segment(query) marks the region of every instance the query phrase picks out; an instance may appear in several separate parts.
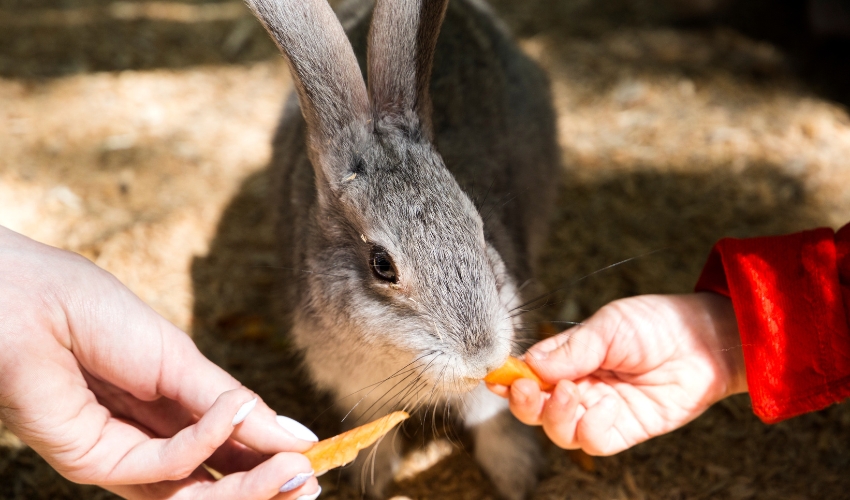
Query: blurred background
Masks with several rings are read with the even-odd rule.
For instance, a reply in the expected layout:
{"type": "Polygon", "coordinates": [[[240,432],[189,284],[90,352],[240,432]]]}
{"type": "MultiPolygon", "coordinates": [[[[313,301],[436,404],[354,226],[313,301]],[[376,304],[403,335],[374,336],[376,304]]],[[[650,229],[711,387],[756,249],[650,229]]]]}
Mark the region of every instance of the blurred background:
{"type": "MultiPolygon", "coordinates": [[[[0,0],[0,223],[43,242],[78,252],[110,271],[171,321],[192,334],[205,353],[259,393],[278,411],[311,425],[324,438],[337,429],[327,398],[311,392],[283,335],[276,335],[271,306],[275,257],[266,167],[271,135],[291,84],[287,68],[264,31],[239,1],[0,0]]],[[[712,243],[720,237],[784,233],[816,226],[840,227],[850,217],[850,4],[842,0],[492,0],[492,6],[517,37],[519,45],[550,74],[563,163],[561,195],[539,281],[543,289],[563,288],[541,311],[541,331],[552,331],[556,321],[579,321],[610,300],[640,293],[677,293],[691,290],[712,243]],[[576,282],[584,276],[630,257],[635,259],[576,282]]],[[[595,459],[549,447],[548,465],[535,499],[845,498],[850,487],[850,407],[844,404],[773,426],[764,426],[753,417],[746,396],[722,402],[686,428],[613,457],[595,459]]],[[[439,441],[408,462],[392,492],[402,498],[486,499],[494,494],[468,454],[448,441],[439,441]]],[[[0,424],[0,499],[107,498],[108,493],[64,481],[0,424]]],[[[324,498],[360,498],[333,473],[323,476],[324,498]]]]}

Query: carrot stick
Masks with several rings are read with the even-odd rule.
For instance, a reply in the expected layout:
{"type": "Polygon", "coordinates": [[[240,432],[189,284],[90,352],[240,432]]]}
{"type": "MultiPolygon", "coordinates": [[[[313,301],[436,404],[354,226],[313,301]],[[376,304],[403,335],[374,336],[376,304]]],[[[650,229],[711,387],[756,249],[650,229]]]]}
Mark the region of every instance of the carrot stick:
{"type": "Polygon", "coordinates": [[[536,382],[542,390],[550,390],[554,387],[540,379],[525,362],[514,357],[509,357],[507,361],[500,367],[486,375],[483,380],[489,383],[509,386],[518,379],[523,378],[527,378],[536,382]]]}
{"type": "Polygon", "coordinates": [[[402,411],[397,411],[377,420],[327,439],[318,442],[304,454],[310,461],[316,476],[320,475],[329,470],[352,462],[356,457],[359,451],[371,445],[401,422],[409,417],[409,413],[402,411]]]}

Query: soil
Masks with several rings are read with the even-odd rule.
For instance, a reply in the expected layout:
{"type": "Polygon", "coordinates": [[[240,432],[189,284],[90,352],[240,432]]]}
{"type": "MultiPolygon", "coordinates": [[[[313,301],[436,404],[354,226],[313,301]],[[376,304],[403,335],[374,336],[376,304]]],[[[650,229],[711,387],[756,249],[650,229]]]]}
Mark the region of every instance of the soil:
{"type": "MultiPolygon", "coordinates": [[[[290,347],[276,335],[270,296],[276,291],[270,270],[275,264],[267,167],[271,135],[292,82],[277,50],[240,2],[108,2],[104,0],[0,0],[0,223],[35,239],[83,254],[111,272],[171,321],[193,335],[203,352],[265,398],[274,409],[310,425],[323,438],[338,430],[329,399],[311,390],[290,347]]],[[[637,294],[690,292],[712,243],[721,237],[785,233],[815,226],[839,227],[850,218],[850,117],[826,72],[803,73],[800,48],[750,35],[745,25],[682,22],[674,0],[603,2],[540,0],[517,2],[498,0],[494,6],[519,37],[520,45],[548,71],[552,83],[563,161],[560,199],[539,281],[548,289],[560,289],[544,308],[543,320],[579,321],[609,301],[637,294]]],[[[774,425],[763,425],[752,415],[746,395],[723,401],[686,427],[613,457],[594,458],[547,447],[548,464],[534,499],[844,498],[850,483],[850,403],[774,425]]],[[[439,441],[409,462],[391,494],[412,499],[486,499],[495,494],[467,452],[455,441],[439,441]]],[[[0,424],[0,499],[112,498],[101,489],[68,483],[0,424]]],[[[360,499],[360,495],[331,472],[320,479],[328,499],[360,499]]]]}

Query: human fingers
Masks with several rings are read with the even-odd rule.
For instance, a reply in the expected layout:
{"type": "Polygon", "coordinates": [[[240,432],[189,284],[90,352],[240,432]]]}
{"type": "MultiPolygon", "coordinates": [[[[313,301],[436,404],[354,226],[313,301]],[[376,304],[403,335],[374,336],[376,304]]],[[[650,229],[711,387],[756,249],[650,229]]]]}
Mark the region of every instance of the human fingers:
{"type": "Polygon", "coordinates": [[[98,484],[138,484],[153,483],[165,480],[177,480],[186,478],[205,461],[229,438],[235,427],[241,424],[257,403],[256,397],[244,388],[223,393],[197,423],[184,429],[168,439],[144,439],[128,449],[125,440],[128,424],[112,419],[105,427],[101,438],[86,457],[94,470],[90,482],[98,484]]]}
{"type": "Polygon", "coordinates": [[[497,384],[485,383],[486,387],[492,392],[497,395],[504,398],[508,398],[510,394],[510,387],[505,385],[497,384]]]}
{"type": "Polygon", "coordinates": [[[205,461],[206,465],[223,474],[229,474],[246,471],[251,469],[268,459],[268,455],[262,454],[232,439],[229,439],[224,443],[205,461]]]}
{"type": "MultiPolygon", "coordinates": [[[[171,438],[183,429],[196,423],[199,419],[177,402],[164,397],[151,401],[142,401],[125,391],[89,375],[83,371],[88,388],[97,396],[97,402],[108,409],[112,415],[139,424],[152,433],[153,437],[171,438]]],[[[250,470],[269,457],[231,439],[227,439],[205,463],[221,473],[226,474],[250,470]]]]}
{"type": "Polygon", "coordinates": [[[106,486],[109,490],[126,498],[137,500],[169,499],[174,500],[192,500],[201,499],[210,500],[238,498],[242,500],[304,500],[316,497],[321,490],[306,457],[297,453],[279,453],[251,470],[227,475],[216,481],[202,469],[197,469],[190,477],[176,481],[164,481],[151,484],[106,486]]]}
{"type": "Polygon", "coordinates": [[[555,384],[560,380],[574,380],[592,373],[601,366],[606,357],[610,342],[610,336],[606,329],[608,321],[603,317],[606,313],[604,308],[599,312],[589,319],[582,325],[575,327],[537,343],[528,350],[524,358],[538,376],[548,383],[555,384]]]}
{"type": "Polygon", "coordinates": [[[248,472],[231,474],[224,477],[209,487],[209,498],[218,499],[227,499],[238,498],[248,500],[274,498],[278,500],[288,500],[292,499],[305,500],[318,497],[321,490],[311,468],[309,461],[303,455],[295,453],[280,453],[248,472]]]}
{"type": "Polygon", "coordinates": [[[676,355],[682,339],[689,338],[682,324],[683,319],[693,315],[690,309],[681,307],[682,298],[678,296],[645,295],[618,300],[607,304],[580,325],[539,343],[529,350],[526,360],[540,377],[551,384],[561,379],[576,380],[589,375],[600,369],[635,375],[640,375],[654,370],[676,355]]]}
{"type": "Polygon", "coordinates": [[[572,382],[561,379],[553,390],[542,411],[541,420],[544,431],[553,443],[564,449],[576,449],[581,446],[575,441],[576,427],[584,412],[578,412],[579,408],[580,397],[577,386],[572,382]]]}
{"type": "Polygon", "coordinates": [[[81,372],[88,388],[97,398],[98,403],[108,409],[112,415],[118,417],[137,422],[151,431],[157,437],[172,437],[181,430],[197,422],[198,418],[191,412],[175,401],[162,397],[149,401],[141,400],[128,392],[114,385],[99,378],[91,376],[84,368],[81,372]]]}
{"type": "MultiPolygon", "coordinates": [[[[158,314],[110,274],[71,254],[68,258],[76,265],[70,266],[68,281],[87,284],[84,292],[71,285],[61,287],[60,302],[65,304],[67,335],[60,335],[61,342],[70,350],[72,345],[74,354],[85,370],[144,401],[154,400],[162,396],[175,401],[197,416],[205,413],[221,393],[242,387],[240,382],[202,355],[189,336],[158,314]]],[[[271,454],[283,451],[307,451],[317,439],[313,433],[294,421],[276,418],[276,414],[260,399],[250,418],[233,433],[234,439],[262,453],[271,454]]]]}
{"type": "Polygon", "coordinates": [[[588,408],[577,424],[574,438],[584,451],[591,455],[604,456],[612,455],[624,450],[631,446],[621,433],[615,424],[622,409],[622,404],[614,395],[610,394],[604,396],[588,408]]]}
{"type": "MultiPolygon", "coordinates": [[[[222,369],[203,356],[188,336],[168,323],[169,327],[163,332],[164,342],[171,348],[164,354],[158,388],[163,395],[175,400],[195,413],[201,414],[215,399],[218,388],[231,388],[240,386],[239,382],[222,369]]],[[[233,434],[234,439],[262,453],[273,454],[282,451],[293,451],[304,452],[319,440],[309,429],[296,421],[286,417],[279,416],[260,399],[255,409],[242,425],[233,434]]]]}
{"type": "Polygon", "coordinates": [[[528,379],[518,379],[510,386],[509,393],[509,402],[511,411],[519,421],[527,425],[541,425],[541,415],[545,402],[545,398],[544,394],[540,389],[537,383],[528,379]]]}

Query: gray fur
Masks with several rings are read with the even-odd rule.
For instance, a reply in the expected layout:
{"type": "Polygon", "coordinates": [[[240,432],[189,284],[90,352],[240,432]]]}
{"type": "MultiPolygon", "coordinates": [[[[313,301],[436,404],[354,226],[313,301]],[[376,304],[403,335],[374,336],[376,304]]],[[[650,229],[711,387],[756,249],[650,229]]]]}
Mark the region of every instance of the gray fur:
{"type": "MultiPolygon", "coordinates": [[[[340,397],[356,393],[339,404],[345,413],[362,397],[348,421],[358,422],[395,408],[456,402],[476,441],[476,457],[505,498],[521,499],[533,488],[539,459],[533,434],[506,413],[506,403],[478,385],[478,380],[508,357],[519,321],[508,311],[521,302],[514,283],[529,278],[554,198],[558,167],[553,118],[546,81],[539,69],[513,45],[497,20],[476,0],[423,0],[379,0],[369,34],[369,0],[352,0],[339,11],[354,51],[342,35],[343,31],[324,0],[248,0],[290,62],[299,99],[290,98],[275,139],[272,166],[277,178],[278,234],[284,270],[282,277],[284,319],[316,384],[340,397]],[[395,263],[399,280],[395,284],[375,279],[368,262],[374,244],[386,249],[395,263]],[[483,203],[479,211],[461,186],[474,187],[483,203]],[[370,74],[367,94],[358,65],[370,74]],[[496,461],[491,452],[493,445],[505,451],[496,461]],[[377,386],[407,366],[415,368],[377,386]]],[[[379,450],[374,484],[366,485],[370,493],[379,497],[398,460],[390,445],[379,450]]]]}
{"type": "Polygon", "coordinates": [[[369,31],[368,58],[369,90],[373,111],[378,119],[398,119],[397,127],[420,128],[428,138],[432,140],[431,107],[429,88],[434,51],[448,1],[439,0],[428,2],[411,1],[389,2],[383,1],[376,4],[371,23],[373,28],[369,31]],[[375,26],[393,27],[391,29],[374,29],[375,26]],[[416,116],[407,116],[412,111],[416,116]]]}

